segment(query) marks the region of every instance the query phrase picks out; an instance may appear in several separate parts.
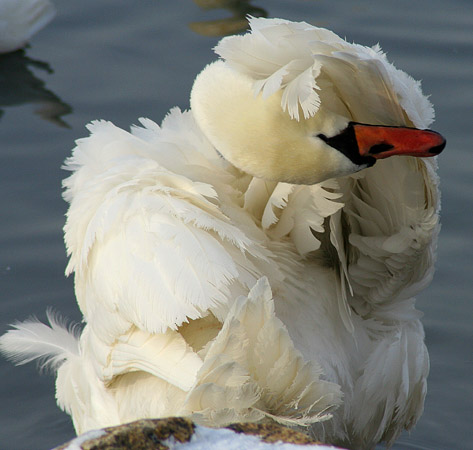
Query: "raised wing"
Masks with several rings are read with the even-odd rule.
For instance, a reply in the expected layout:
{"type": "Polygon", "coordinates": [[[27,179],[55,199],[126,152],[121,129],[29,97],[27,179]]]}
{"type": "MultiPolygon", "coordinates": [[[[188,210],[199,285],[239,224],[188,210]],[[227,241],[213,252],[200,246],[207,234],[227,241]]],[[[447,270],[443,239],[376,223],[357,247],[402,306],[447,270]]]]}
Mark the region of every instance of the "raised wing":
{"type": "Polygon", "coordinates": [[[215,50],[231,67],[254,78],[254,94],[262,92],[264,99],[279,90],[283,91],[281,106],[293,119],[300,120],[300,110],[305,118],[313,116],[322,104],[330,109],[325,92],[327,79],[335,85],[335,97],[337,102],[343,102],[344,112],[352,115],[354,120],[375,124],[380,123],[396,125],[402,125],[408,116],[415,127],[425,128],[433,121],[433,107],[420,90],[420,84],[388,62],[378,45],[372,48],[349,43],[328,30],[305,23],[294,23],[279,19],[250,18],[252,32],[241,36],[234,36],[222,39],[215,50]]]}
{"type": "MultiPolygon", "coordinates": [[[[229,175],[206,159],[187,141],[187,148],[160,136],[160,128],[145,121],[147,129],[130,134],[107,122],[95,122],[89,126],[91,136],[80,141],[65,166],[75,173],[65,181],[65,197],[71,204],[65,229],[65,240],[71,257],[67,272],[75,271],[79,303],[87,320],[92,320],[91,313],[97,302],[110,311],[117,311],[122,318],[149,332],[163,332],[168,328],[175,329],[185,321],[205,315],[208,310],[226,304],[231,283],[254,283],[256,278],[244,259],[248,257],[265,259],[264,255],[253,239],[249,239],[218,207],[219,199],[214,186],[228,182],[229,175]],[[182,167],[181,174],[177,174],[168,168],[174,163],[182,167]],[[153,131],[155,142],[143,139],[153,131]],[[206,180],[212,179],[212,184],[200,180],[207,175],[206,180]]],[[[186,127],[192,119],[184,114],[182,133],[192,134],[186,127]]],[[[174,110],[173,115],[181,114],[174,110]]]]}
{"type": "Polygon", "coordinates": [[[417,160],[410,158],[393,158],[378,164],[372,171],[367,171],[364,177],[348,181],[351,194],[344,209],[348,240],[345,243],[348,265],[348,279],[353,290],[354,303],[360,306],[362,302],[367,309],[358,311],[363,315],[370,311],[380,318],[388,319],[416,317],[412,297],[421,291],[431,281],[434,269],[435,251],[439,229],[437,184],[433,166],[436,162],[417,160]]]}
{"type": "Polygon", "coordinates": [[[64,183],[66,190],[64,196],[70,203],[65,231],[65,239],[70,257],[67,273],[75,272],[76,295],[88,326],[82,341],[83,351],[90,352],[98,375],[104,383],[111,383],[116,376],[133,371],[146,371],[185,390],[189,389],[202,362],[177,329],[189,320],[202,318],[211,313],[222,322],[235,298],[241,294],[246,294],[260,276],[268,255],[255,236],[248,237],[251,226],[236,227],[220,207],[220,199],[224,197],[227,210],[233,215],[232,202],[238,202],[237,193],[231,186],[233,178],[224,168],[224,163],[205,140],[196,127],[191,114],[173,110],[162,129],[149,120],[142,120],[144,128],[134,128],[131,134],[107,122],[95,122],[90,125],[91,136],[78,141],[72,156],[66,163],[66,168],[74,172],[64,183]],[[179,175],[172,170],[179,167],[179,175]]]}

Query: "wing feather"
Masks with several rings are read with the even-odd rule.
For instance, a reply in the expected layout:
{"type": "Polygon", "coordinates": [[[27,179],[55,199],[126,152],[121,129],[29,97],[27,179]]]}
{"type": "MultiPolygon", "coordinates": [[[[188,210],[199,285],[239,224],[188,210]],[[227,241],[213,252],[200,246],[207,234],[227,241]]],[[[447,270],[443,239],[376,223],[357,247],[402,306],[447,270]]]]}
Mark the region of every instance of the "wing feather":
{"type": "Polygon", "coordinates": [[[199,357],[187,344],[181,334],[175,331],[168,330],[166,333],[152,334],[133,328],[129,333],[121,336],[113,347],[108,357],[108,363],[103,369],[102,381],[111,382],[117,375],[138,371],[144,371],[170,383],[185,391],[189,390],[195,382],[197,372],[202,365],[202,361],[199,357]]]}
{"type": "Polygon", "coordinates": [[[394,424],[402,423],[408,429],[414,425],[422,413],[423,400],[426,393],[426,379],[429,368],[429,362],[427,350],[423,341],[424,334],[421,325],[417,322],[407,322],[392,330],[391,336],[379,341],[367,360],[363,374],[358,380],[355,388],[356,394],[355,400],[363,408],[371,409],[376,408],[378,414],[371,416],[370,423],[366,421],[366,415],[361,414],[355,415],[354,426],[362,436],[368,436],[371,432],[375,434],[374,440],[386,440],[390,446],[403,430],[394,424]]]}
{"type": "MultiPolygon", "coordinates": [[[[436,241],[439,230],[437,186],[427,162],[413,160],[409,158],[392,158],[378,164],[363,176],[348,180],[346,184],[341,181],[342,191],[351,193],[345,198],[346,204],[343,210],[343,217],[347,224],[344,228],[345,238],[337,240],[341,271],[345,275],[342,283],[348,282],[352,288],[349,301],[362,314],[370,313],[379,318],[407,317],[418,318],[419,314],[414,307],[412,297],[425,288],[432,278],[434,267],[436,241]]],[[[341,225],[341,217],[332,216],[332,233],[341,225]]]]}
{"type": "MultiPolygon", "coordinates": [[[[66,241],[71,257],[67,272],[75,271],[78,284],[83,284],[85,291],[78,300],[88,320],[92,320],[87,312],[97,300],[106,304],[110,310],[118,310],[131,323],[151,332],[163,332],[169,327],[174,329],[188,319],[199,318],[207,309],[226,303],[230,285],[241,275],[249,274],[244,261],[237,265],[237,253],[264,260],[265,256],[258,246],[217,207],[218,196],[213,186],[195,177],[177,175],[166,167],[170,159],[166,151],[162,161],[159,136],[162,130],[148,121],[142,121],[148,128],[141,131],[135,127],[133,135],[104,122],[96,122],[91,126],[92,136],[80,141],[66,167],[75,172],[65,183],[65,198],[71,202],[66,227],[66,241]]],[[[216,172],[212,163],[193,155],[186,144],[173,157],[189,170],[199,164],[204,164],[203,168],[216,172]]],[[[175,128],[179,123],[174,112],[167,120],[175,128]]],[[[183,120],[181,127],[189,125],[189,120],[183,120]]]]}
{"type": "Polygon", "coordinates": [[[375,124],[408,125],[425,128],[432,122],[434,115],[432,106],[427,98],[421,93],[420,84],[388,62],[378,45],[371,48],[347,42],[328,30],[315,27],[303,22],[297,23],[276,19],[250,18],[251,33],[241,36],[226,37],[214,49],[231,67],[252,77],[255,95],[261,92],[265,98],[281,89],[283,93],[280,107],[298,121],[301,111],[305,119],[317,113],[321,103],[327,101],[327,95],[319,90],[326,85],[324,80],[329,79],[336,89],[338,100],[344,103],[353,120],[375,124]]]}
{"type": "Polygon", "coordinates": [[[284,325],[275,315],[271,290],[267,278],[262,278],[256,283],[247,296],[239,298],[231,308],[221,330],[213,341],[200,353],[203,359],[203,364],[197,375],[196,384],[189,392],[184,407],[184,412],[191,413],[200,422],[221,425],[237,420],[260,420],[267,416],[281,423],[301,426],[325,420],[332,416],[328,412],[340,402],[340,394],[339,385],[321,380],[322,370],[315,361],[307,362],[295,347],[284,325]]]}

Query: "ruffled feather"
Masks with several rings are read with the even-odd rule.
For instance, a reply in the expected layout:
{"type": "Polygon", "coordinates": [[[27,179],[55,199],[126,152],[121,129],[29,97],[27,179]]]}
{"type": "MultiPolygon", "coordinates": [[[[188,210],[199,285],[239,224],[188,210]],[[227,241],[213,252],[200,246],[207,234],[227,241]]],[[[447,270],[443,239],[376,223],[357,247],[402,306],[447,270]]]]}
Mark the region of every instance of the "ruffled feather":
{"type": "Polygon", "coordinates": [[[253,78],[255,95],[261,93],[265,99],[279,90],[283,91],[281,106],[294,119],[299,120],[302,115],[306,119],[316,114],[319,109],[322,100],[319,94],[320,84],[317,79],[321,76],[330,78],[349,108],[356,108],[352,113],[353,119],[369,123],[380,123],[396,125],[406,124],[401,107],[416,127],[426,128],[433,120],[434,115],[432,106],[420,89],[420,83],[389,63],[378,45],[371,48],[347,42],[328,30],[312,26],[304,22],[291,22],[279,19],[249,18],[251,32],[241,36],[223,38],[214,50],[226,61],[229,66],[253,78]],[[365,112],[368,103],[375,121],[359,117],[361,112],[365,112]],[[363,97],[369,93],[369,100],[363,97]]]}
{"type": "Polygon", "coordinates": [[[37,360],[41,369],[48,369],[55,371],[63,364],[66,359],[79,355],[79,350],[78,341],[79,331],[76,324],[68,326],[64,320],[56,313],[51,310],[47,310],[47,316],[50,326],[45,325],[34,318],[23,322],[19,322],[12,324],[13,329],[9,331],[0,337],[0,351],[16,364],[21,365],[37,360]]]}

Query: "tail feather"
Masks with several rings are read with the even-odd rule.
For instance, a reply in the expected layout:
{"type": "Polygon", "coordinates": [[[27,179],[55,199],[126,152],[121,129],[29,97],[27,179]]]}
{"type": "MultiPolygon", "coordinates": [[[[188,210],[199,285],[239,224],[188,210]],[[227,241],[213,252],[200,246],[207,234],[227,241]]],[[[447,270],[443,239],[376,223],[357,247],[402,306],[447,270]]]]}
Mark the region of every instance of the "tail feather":
{"type": "Polygon", "coordinates": [[[11,325],[13,328],[0,337],[0,352],[17,365],[25,364],[37,359],[41,369],[50,369],[54,371],[58,369],[67,358],[79,355],[78,329],[77,325],[68,326],[60,316],[49,309],[47,315],[50,326],[42,323],[35,318],[29,319],[23,322],[18,322],[11,325]]]}

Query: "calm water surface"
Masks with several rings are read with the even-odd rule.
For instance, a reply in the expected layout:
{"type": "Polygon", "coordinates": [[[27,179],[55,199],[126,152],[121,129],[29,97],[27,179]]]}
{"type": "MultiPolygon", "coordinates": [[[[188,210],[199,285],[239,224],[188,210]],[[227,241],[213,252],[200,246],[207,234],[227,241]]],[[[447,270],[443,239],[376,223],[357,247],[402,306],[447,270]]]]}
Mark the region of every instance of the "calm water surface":
{"type": "MultiPolygon", "coordinates": [[[[57,0],[58,17],[35,38],[26,52],[0,57],[0,186],[2,197],[0,228],[0,333],[4,333],[8,323],[33,314],[44,320],[46,307],[50,305],[72,319],[81,320],[73,297],[73,282],[63,276],[66,260],[62,239],[62,229],[66,205],[61,199],[62,162],[69,154],[74,140],[85,135],[84,125],[91,120],[104,117],[125,128],[144,115],[160,122],[167,110],[174,105],[187,109],[189,92],[195,75],[214,58],[211,49],[219,39],[217,33],[234,29],[246,7],[203,9],[204,1],[178,0],[172,1],[144,0],[133,2],[122,0],[57,0]]],[[[436,277],[431,285],[418,299],[418,307],[425,312],[424,322],[431,359],[431,372],[425,412],[414,431],[401,437],[394,448],[473,449],[473,309],[472,304],[473,280],[473,153],[471,149],[473,85],[473,1],[399,1],[261,0],[255,2],[251,13],[304,21],[329,28],[350,40],[370,46],[379,42],[391,61],[423,83],[424,92],[429,93],[438,113],[434,128],[447,136],[448,147],[439,160],[443,194],[442,223],[436,277]]],[[[34,365],[16,367],[0,359],[0,449],[48,449],[73,437],[74,433],[68,417],[55,406],[53,378],[48,375],[38,376],[34,365]]]]}

